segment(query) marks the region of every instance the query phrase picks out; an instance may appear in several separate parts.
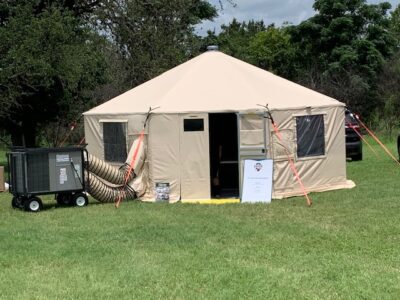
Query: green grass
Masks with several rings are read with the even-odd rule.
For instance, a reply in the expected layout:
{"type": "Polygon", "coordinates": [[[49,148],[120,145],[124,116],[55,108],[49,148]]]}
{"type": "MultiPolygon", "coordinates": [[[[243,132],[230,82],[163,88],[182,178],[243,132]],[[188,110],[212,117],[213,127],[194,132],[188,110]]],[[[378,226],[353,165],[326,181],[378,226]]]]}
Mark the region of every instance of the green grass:
{"type": "Polygon", "coordinates": [[[0,299],[97,299],[102,298],[125,299],[161,298],[178,299],[245,299],[249,298],[296,299],[398,299],[400,295],[400,168],[380,151],[381,159],[377,160],[365,146],[364,161],[348,163],[348,178],[354,180],[358,186],[354,189],[312,194],[314,205],[309,209],[302,197],[274,201],[269,205],[234,205],[208,206],[204,205],[124,203],[116,210],[113,205],[100,205],[93,202],[86,208],[56,208],[51,196],[45,197],[45,210],[37,214],[10,209],[11,194],[0,194],[0,299]]]}

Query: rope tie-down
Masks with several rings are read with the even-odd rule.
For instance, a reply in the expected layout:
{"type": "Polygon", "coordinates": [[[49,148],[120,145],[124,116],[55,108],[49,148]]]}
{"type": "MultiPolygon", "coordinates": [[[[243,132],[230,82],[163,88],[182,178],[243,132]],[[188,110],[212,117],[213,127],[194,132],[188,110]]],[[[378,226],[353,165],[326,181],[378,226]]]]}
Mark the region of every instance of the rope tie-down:
{"type": "Polygon", "coordinates": [[[86,166],[86,173],[88,185],[88,191],[92,197],[101,202],[108,203],[115,202],[117,208],[121,202],[125,200],[134,200],[144,195],[147,189],[147,185],[142,185],[143,176],[146,176],[145,161],[146,152],[145,148],[145,130],[147,122],[151,113],[154,109],[150,108],[145,118],[142,130],[138,138],[134,140],[129,152],[128,157],[124,165],[119,168],[87,153],[86,166]]]}
{"type": "Polygon", "coordinates": [[[308,192],[301,178],[293,160],[290,155],[288,149],[284,146],[283,141],[279,128],[277,124],[274,120],[271,112],[268,107],[268,105],[258,105],[265,109],[266,117],[266,118],[270,120],[275,133],[277,137],[284,149],[290,168],[300,187],[309,207],[311,206],[313,202],[312,201],[308,194],[308,192]]]}
{"type": "MultiPolygon", "coordinates": [[[[135,172],[135,166],[137,163],[139,151],[140,150],[143,143],[145,131],[151,112],[159,107],[153,108],[150,107],[147,113],[146,117],[144,121],[142,130],[138,139],[136,147],[135,148],[132,144],[131,150],[130,152],[134,149],[129,167],[125,175],[124,185],[125,187],[128,182],[128,177],[132,175],[130,174],[135,172]]],[[[116,198],[115,199],[115,208],[119,208],[120,204],[124,200],[124,194],[122,193],[123,194],[118,194],[116,198]]],[[[128,156],[129,159],[131,153],[128,156]]]]}

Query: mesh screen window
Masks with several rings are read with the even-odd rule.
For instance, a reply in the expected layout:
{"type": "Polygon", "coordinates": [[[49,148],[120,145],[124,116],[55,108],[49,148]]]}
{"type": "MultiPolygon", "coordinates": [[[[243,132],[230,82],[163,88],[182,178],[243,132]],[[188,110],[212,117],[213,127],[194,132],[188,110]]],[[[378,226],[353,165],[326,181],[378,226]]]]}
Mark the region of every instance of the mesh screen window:
{"type": "Polygon", "coordinates": [[[196,131],[204,131],[204,120],[202,119],[184,119],[184,130],[185,132],[196,131]]]}
{"type": "Polygon", "coordinates": [[[104,152],[104,157],[106,161],[113,162],[125,162],[127,157],[126,142],[126,123],[120,122],[104,122],[103,125],[103,130],[104,152]]]}
{"type": "Polygon", "coordinates": [[[297,133],[297,157],[299,158],[303,157],[318,156],[325,155],[325,139],[324,120],[323,115],[313,115],[307,116],[296,117],[297,133]]]}

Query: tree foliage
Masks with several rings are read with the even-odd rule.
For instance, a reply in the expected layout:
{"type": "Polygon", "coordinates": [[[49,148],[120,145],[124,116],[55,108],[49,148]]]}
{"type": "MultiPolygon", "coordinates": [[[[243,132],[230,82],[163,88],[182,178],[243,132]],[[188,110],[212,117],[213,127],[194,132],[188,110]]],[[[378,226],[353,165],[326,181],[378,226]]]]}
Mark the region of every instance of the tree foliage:
{"type": "Polygon", "coordinates": [[[393,11],[391,14],[390,25],[390,31],[393,36],[393,37],[395,40],[395,48],[400,49],[400,3],[393,11]]]}
{"type": "Polygon", "coordinates": [[[99,12],[99,23],[102,29],[109,34],[117,46],[122,57],[125,61],[129,76],[129,87],[132,87],[152,78],[184,61],[198,53],[198,48],[197,40],[194,34],[194,25],[206,19],[211,19],[216,16],[216,9],[206,1],[200,0],[165,0],[155,1],[125,0],[110,0],[99,12]]]}
{"type": "Polygon", "coordinates": [[[277,28],[274,26],[268,26],[267,30],[256,33],[250,40],[248,51],[249,53],[250,62],[259,67],[270,71],[286,78],[294,79],[296,74],[296,49],[291,43],[290,36],[287,32],[286,28],[277,28]]]}
{"type": "Polygon", "coordinates": [[[298,61],[302,63],[300,70],[299,78],[303,83],[344,102],[367,115],[377,106],[376,92],[377,88],[376,83],[380,72],[385,61],[392,53],[394,42],[393,37],[388,30],[390,22],[388,11],[391,7],[389,3],[385,2],[375,5],[369,5],[363,0],[316,0],[313,7],[317,11],[316,15],[298,25],[291,28],[292,39],[299,49],[299,56],[298,61]]]}
{"type": "Polygon", "coordinates": [[[37,131],[46,128],[47,124],[54,122],[59,126],[61,122],[67,124],[92,105],[145,81],[184,61],[198,52],[198,39],[193,33],[194,25],[204,19],[210,19],[216,16],[216,8],[202,0],[167,0],[151,1],[127,0],[29,0],[25,1],[5,0],[0,5],[0,82],[1,126],[11,133],[15,145],[35,146],[37,131]]]}
{"type": "Polygon", "coordinates": [[[266,27],[262,21],[239,22],[235,19],[227,25],[221,26],[221,31],[218,35],[211,31],[204,40],[204,44],[218,44],[223,52],[247,61],[257,66],[326,94],[344,102],[367,117],[378,107],[382,104],[381,91],[378,85],[382,72],[389,67],[387,63],[400,46],[400,8],[396,9],[389,15],[391,5],[386,2],[375,4],[367,4],[365,0],[316,0],[313,6],[317,14],[297,25],[285,25],[277,29],[273,24],[266,27]]]}
{"type": "MultiPolygon", "coordinates": [[[[400,5],[389,14],[390,4],[386,2],[372,5],[363,0],[316,0],[313,6],[317,14],[297,25],[266,26],[263,21],[238,22],[235,18],[228,24],[222,26],[220,33],[210,32],[203,38],[196,36],[194,26],[204,20],[210,20],[217,16],[218,9],[205,0],[160,0],[154,1],[124,0],[2,0],[0,4],[0,128],[11,133],[14,145],[35,146],[38,131],[50,131],[57,138],[60,124],[69,122],[90,106],[101,102],[154,77],[205,50],[207,45],[218,44],[221,51],[326,94],[344,102],[367,117],[371,112],[380,110],[375,115],[381,117],[394,114],[400,118],[400,94],[398,90],[400,73],[400,5]]],[[[234,0],[220,0],[219,5],[222,10],[225,4],[236,5],[234,0]]]]}
{"type": "Polygon", "coordinates": [[[96,34],[69,10],[60,10],[57,5],[51,6],[46,9],[38,9],[36,1],[27,1],[23,5],[18,4],[8,7],[7,15],[3,13],[0,29],[0,89],[0,99],[2,108],[0,114],[2,124],[12,135],[14,144],[32,146],[36,144],[37,129],[56,119],[60,116],[67,118],[71,115],[75,115],[88,105],[87,101],[90,100],[90,91],[105,80],[104,76],[106,64],[102,55],[97,49],[99,44],[103,42],[96,34]]]}
{"type": "Polygon", "coordinates": [[[220,50],[227,54],[243,60],[250,61],[249,52],[249,48],[251,39],[258,33],[263,32],[266,28],[263,21],[255,21],[251,20],[247,22],[240,22],[235,19],[233,19],[229,24],[221,26],[221,32],[217,35],[213,32],[209,31],[207,37],[203,41],[203,49],[209,45],[218,45],[220,50]]]}

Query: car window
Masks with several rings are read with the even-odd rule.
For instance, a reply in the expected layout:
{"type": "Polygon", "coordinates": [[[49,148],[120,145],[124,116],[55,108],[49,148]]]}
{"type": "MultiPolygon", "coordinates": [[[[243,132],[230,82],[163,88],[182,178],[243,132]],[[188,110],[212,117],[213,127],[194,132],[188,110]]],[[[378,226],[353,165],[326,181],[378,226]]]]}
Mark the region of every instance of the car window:
{"type": "Polygon", "coordinates": [[[357,124],[357,120],[352,115],[350,112],[346,111],[345,116],[345,121],[346,123],[355,124],[353,123],[357,124]]]}

